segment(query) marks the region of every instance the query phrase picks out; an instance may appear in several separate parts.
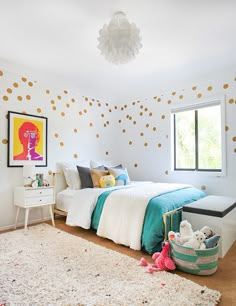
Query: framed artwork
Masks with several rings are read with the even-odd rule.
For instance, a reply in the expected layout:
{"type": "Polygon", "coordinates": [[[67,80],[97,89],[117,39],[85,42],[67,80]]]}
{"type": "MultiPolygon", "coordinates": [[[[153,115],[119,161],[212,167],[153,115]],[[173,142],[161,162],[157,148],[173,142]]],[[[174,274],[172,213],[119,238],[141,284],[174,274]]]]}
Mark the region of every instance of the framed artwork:
{"type": "Polygon", "coordinates": [[[8,167],[20,167],[26,165],[47,166],[47,118],[33,115],[25,114],[9,111],[8,114],[8,167]]]}

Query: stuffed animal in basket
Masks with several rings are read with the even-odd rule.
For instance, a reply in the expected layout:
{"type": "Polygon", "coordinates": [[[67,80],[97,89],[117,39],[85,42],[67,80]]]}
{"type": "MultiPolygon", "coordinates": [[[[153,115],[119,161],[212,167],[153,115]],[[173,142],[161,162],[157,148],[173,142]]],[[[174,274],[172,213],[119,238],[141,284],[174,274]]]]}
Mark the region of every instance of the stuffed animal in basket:
{"type": "Polygon", "coordinates": [[[199,231],[194,232],[192,236],[188,241],[183,244],[185,246],[195,249],[206,249],[206,246],[204,242],[205,240],[205,236],[202,232],[198,230],[199,231]]]}
{"type": "Polygon", "coordinates": [[[180,235],[182,242],[182,243],[186,242],[192,237],[193,233],[192,225],[186,220],[182,220],[184,221],[181,221],[180,226],[180,235]]]}
{"type": "Polygon", "coordinates": [[[154,262],[153,264],[149,264],[144,258],[141,258],[140,263],[141,266],[147,266],[147,272],[150,273],[156,272],[159,271],[165,271],[174,270],[176,267],[174,261],[169,257],[170,245],[168,241],[165,241],[163,244],[162,250],[161,252],[157,252],[152,255],[152,260],[153,258],[154,262]]]}

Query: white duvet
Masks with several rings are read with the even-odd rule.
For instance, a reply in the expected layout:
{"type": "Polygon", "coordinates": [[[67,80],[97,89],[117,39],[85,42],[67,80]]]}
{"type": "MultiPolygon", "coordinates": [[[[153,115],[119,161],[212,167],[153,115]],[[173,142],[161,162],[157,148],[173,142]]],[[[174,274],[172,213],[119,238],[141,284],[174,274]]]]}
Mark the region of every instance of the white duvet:
{"type": "MultiPolygon", "coordinates": [[[[144,218],[147,205],[152,198],[164,193],[180,189],[190,185],[144,182],[146,183],[125,186],[110,193],[105,202],[98,227],[97,234],[102,237],[108,238],[117,243],[125,245],[135,250],[141,250],[141,237],[144,218]]],[[[74,195],[73,204],[69,209],[66,224],[74,226],[80,226],[86,229],[90,228],[91,224],[91,217],[99,195],[103,193],[104,189],[95,188],[97,189],[84,189],[80,190],[74,195]]]]}

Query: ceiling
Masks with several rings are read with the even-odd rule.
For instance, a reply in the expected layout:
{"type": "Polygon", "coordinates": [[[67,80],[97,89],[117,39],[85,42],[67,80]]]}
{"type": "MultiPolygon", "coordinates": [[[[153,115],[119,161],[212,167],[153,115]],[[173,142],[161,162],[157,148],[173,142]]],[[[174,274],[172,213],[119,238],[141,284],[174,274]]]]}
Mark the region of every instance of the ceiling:
{"type": "Polygon", "coordinates": [[[236,68],[236,41],[235,37],[236,23],[236,1],[232,0],[145,0],[96,0],[0,0],[0,22],[1,36],[0,59],[9,62],[12,66],[19,65],[33,71],[38,79],[48,79],[61,80],[65,86],[75,87],[84,94],[90,94],[117,100],[132,94],[133,98],[145,95],[155,94],[157,90],[163,90],[171,86],[191,80],[196,80],[207,74],[218,72],[222,70],[236,68]],[[140,30],[141,34],[143,47],[136,59],[127,64],[117,66],[108,62],[101,56],[97,46],[98,33],[104,24],[109,22],[111,15],[117,11],[125,12],[130,22],[134,22],[140,30]]]}

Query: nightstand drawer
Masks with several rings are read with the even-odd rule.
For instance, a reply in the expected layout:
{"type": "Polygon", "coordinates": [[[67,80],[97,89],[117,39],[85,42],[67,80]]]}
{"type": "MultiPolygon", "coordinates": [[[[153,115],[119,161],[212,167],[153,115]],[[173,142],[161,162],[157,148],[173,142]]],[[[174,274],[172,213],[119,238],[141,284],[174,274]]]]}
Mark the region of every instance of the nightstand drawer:
{"type": "Polygon", "coordinates": [[[50,196],[45,196],[29,197],[25,198],[25,206],[29,206],[45,204],[49,204],[54,202],[53,195],[48,195],[50,196]]]}
{"type": "Polygon", "coordinates": [[[25,198],[40,197],[49,196],[53,196],[53,188],[40,188],[36,189],[29,190],[31,189],[29,189],[25,191],[25,198]]]}

